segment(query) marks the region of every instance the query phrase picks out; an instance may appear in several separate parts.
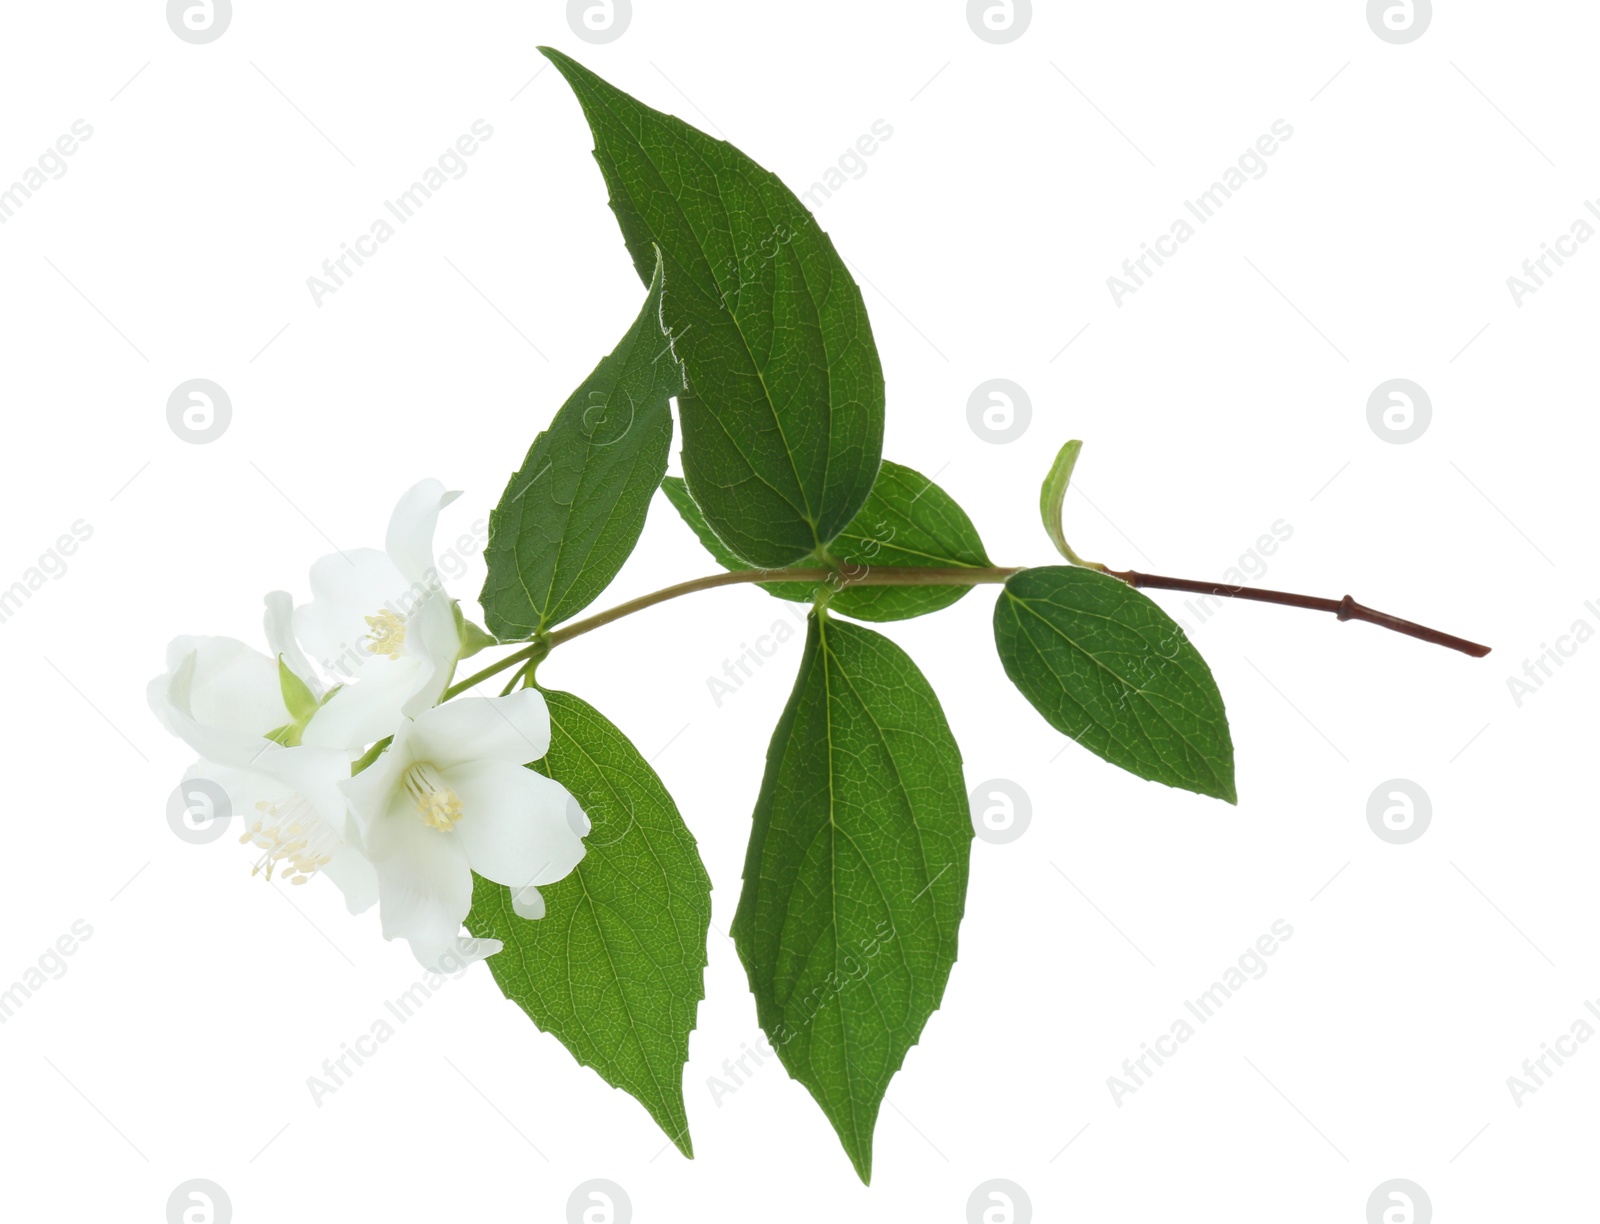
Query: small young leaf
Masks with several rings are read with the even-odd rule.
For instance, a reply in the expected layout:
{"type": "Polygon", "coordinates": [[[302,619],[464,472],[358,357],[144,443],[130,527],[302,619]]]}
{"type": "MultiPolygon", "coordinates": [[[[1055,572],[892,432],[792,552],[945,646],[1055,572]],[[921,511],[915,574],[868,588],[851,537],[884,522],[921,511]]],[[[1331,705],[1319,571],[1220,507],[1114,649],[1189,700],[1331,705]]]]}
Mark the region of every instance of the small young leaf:
{"type": "Polygon", "coordinates": [[[873,1128],[888,1084],[940,1001],[957,951],[957,930],[964,909],[972,833],[959,752],[936,696],[914,663],[891,641],[872,630],[813,613],[795,688],[771,741],[744,871],[744,888],[731,930],[756,1000],[759,1021],[789,1073],[807,1087],[828,1117],[862,1181],[870,1181],[873,1128]]]}
{"type": "Polygon", "coordinates": [[[593,134],[594,148],[626,244],[641,278],[648,279],[659,247],[667,270],[662,318],[686,367],[689,388],[679,397],[685,475],[716,534],[752,567],[789,566],[833,540],[865,502],[881,458],[885,398],[882,370],[861,293],[828,237],[789,189],[745,154],[669,115],[648,108],[558,51],[541,48],[574,89],[593,134]]]}
{"type": "Polygon", "coordinates": [[[1120,580],[1084,568],[1044,567],[1022,571],[1007,582],[994,611],[994,632],[998,653],[1012,682],[1051,725],[1115,765],[1147,779],[1236,803],[1233,750],[1223,701],[1209,668],[1179,627],[1156,603],[1120,580]]]}
{"type": "Polygon", "coordinates": [[[489,630],[501,641],[526,640],[575,614],[605,590],[637,543],[653,493],[665,472],[672,431],[669,399],[683,388],[683,375],[659,323],[663,273],[658,259],[645,304],[625,337],[568,399],[547,430],[536,438],[521,469],[513,476],[490,519],[486,584],[480,598],[489,630]]]}
{"type": "Polygon", "coordinates": [[[554,1034],[583,1065],[593,1067],[607,1082],[633,1095],[686,1156],[693,1156],[681,1081],[703,986],[711,886],[692,837],[660,779],[620,730],[585,702],[569,694],[547,691],[552,727],[549,753],[535,766],[567,787],[592,822],[584,857],[572,874],[542,889],[546,917],[528,921],[514,914],[511,889],[477,877],[467,927],[475,937],[502,939],[506,947],[487,962],[500,988],[543,1030],[554,1034]]]}
{"type": "MultiPolygon", "coordinates": [[[[986,567],[990,564],[976,530],[965,512],[942,488],[913,469],[885,460],[867,502],[829,549],[839,559],[844,586],[829,604],[830,610],[859,619],[879,622],[906,619],[940,610],[964,596],[971,587],[961,585],[899,587],[850,585],[849,576],[863,569],[930,566],[986,567]]],[[[714,558],[727,569],[746,568],[709,527],[681,479],[669,477],[662,483],[666,495],[714,558]]],[[[778,598],[807,603],[814,598],[816,583],[773,582],[759,584],[778,598]]],[[[813,567],[819,563],[809,558],[800,565],[813,567]]]]}
{"type": "Polygon", "coordinates": [[[1046,531],[1060,554],[1069,561],[1082,564],[1065,539],[1062,520],[1063,503],[1082,444],[1081,440],[1070,440],[1061,448],[1041,488],[1040,501],[1041,517],[1046,531]]]}

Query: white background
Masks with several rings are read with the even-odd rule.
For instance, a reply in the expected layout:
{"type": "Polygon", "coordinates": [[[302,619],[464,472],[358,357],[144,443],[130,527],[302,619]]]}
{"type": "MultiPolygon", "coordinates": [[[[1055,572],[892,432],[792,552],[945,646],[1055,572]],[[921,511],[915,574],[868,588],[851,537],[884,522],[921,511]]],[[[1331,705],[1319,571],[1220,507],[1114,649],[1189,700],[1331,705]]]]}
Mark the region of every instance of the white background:
{"type": "MultiPolygon", "coordinates": [[[[1506,682],[1600,600],[1592,537],[1594,242],[1517,306],[1505,283],[1600,192],[1593,128],[1594,5],[1450,3],[1410,46],[1380,41],[1358,3],[1042,4],[1018,41],[980,41],[958,3],[635,3],[631,28],[608,46],[578,40],[558,3],[240,3],[223,38],[189,46],[143,2],[6,6],[0,46],[0,183],[17,177],[80,118],[94,136],[0,228],[5,424],[0,588],[18,579],[80,518],[94,535],[0,630],[7,724],[0,980],[13,981],[80,918],[94,934],[0,1029],[9,1218],[162,1220],[174,1185],[202,1176],[226,1188],[237,1220],[562,1220],[574,1185],[601,1176],[626,1187],[636,1220],[964,1220],[972,1188],[997,1176],[1025,1187],[1036,1219],[1363,1221],[1372,1188],[1398,1176],[1424,1186],[1438,1221],[1578,1219],[1590,1187],[1600,1043],[1590,1043],[1518,1107],[1505,1082],[1600,997],[1594,895],[1593,681],[1600,645],[1586,644],[1519,707],[1506,682]],[[936,477],[970,512],[998,564],[1049,563],[1034,490],[1062,440],[1086,439],[1067,529],[1080,551],[1114,564],[1217,580],[1280,518],[1294,529],[1259,582],[1378,606],[1494,645],[1484,661],[1317,614],[1235,603],[1201,624],[1169,595],[1224,691],[1237,748],[1238,808],[1135,780],[1061,738],[1009,686],[992,652],[987,590],[941,615],[887,628],[927,671],[964,750],[968,783],[1011,778],[1032,796],[1032,826],[1008,846],[976,842],[960,953],[942,1006],[890,1088],[865,1189],[808,1094],[772,1063],[718,1104],[706,1084],[757,1030],[728,929],[767,741],[801,653],[797,638],[719,708],[706,681],[786,610],[754,589],[716,591],[660,608],[559,649],[540,676],[597,704],[652,758],[697,836],[716,889],[706,993],[684,1078],[697,1159],[683,1161],[643,1113],[504,1001],[482,965],[443,990],[337,1093],[315,1105],[305,1083],[420,976],[414,961],[321,882],[293,893],[250,879],[245,848],[174,837],[164,807],[189,755],[154,724],[143,691],[177,632],[258,637],[263,590],[305,591],[308,563],[337,546],[377,545],[396,496],[426,474],[466,493],[446,514],[441,542],[485,516],[535,433],[633,318],[640,300],[574,98],[534,49],[558,45],[641,99],[728,138],[802,191],[880,118],[894,134],[817,213],[861,279],[889,385],[886,455],[936,477]],[[1217,1017],[1120,1107],[1105,1084],[1280,917],[1295,934],[1217,1017]],[[1280,118],[1295,135],[1139,292],[1115,305],[1105,282],[1280,118]],[[315,304],[305,282],[480,118],[495,135],[339,292],[315,304]],[[168,393],[197,376],[227,388],[235,415],[219,441],[193,446],[167,426],[168,393]],[[968,428],[967,395],[996,376],[1026,388],[1034,418],[1020,441],[992,446],[968,428]],[[1396,376],[1428,389],[1434,419],[1419,441],[1394,446],[1367,425],[1368,393],[1396,376]],[[1415,780],[1433,800],[1432,827],[1401,847],[1368,828],[1367,797],[1388,778],[1415,780]]],[[[714,568],[661,499],[636,554],[599,606],[714,568]]],[[[450,585],[471,608],[483,565],[450,585]]]]}

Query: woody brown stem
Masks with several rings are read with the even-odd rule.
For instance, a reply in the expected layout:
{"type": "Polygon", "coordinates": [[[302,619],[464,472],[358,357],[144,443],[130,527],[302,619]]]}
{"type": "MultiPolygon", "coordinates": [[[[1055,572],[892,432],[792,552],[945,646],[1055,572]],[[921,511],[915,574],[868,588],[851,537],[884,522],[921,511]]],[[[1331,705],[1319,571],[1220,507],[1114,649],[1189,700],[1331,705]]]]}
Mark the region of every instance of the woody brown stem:
{"type": "Polygon", "coordinates": [[[1364,606],[1348,595],[1339,600],[1257,588],[1175,578],[1132,571],[1105,570],[1109,574],[1136,588],[1162,589],[1244,599],[1334,613],[1341,620],[1362,620],[1425,641],[1450,648],[1475,657],[1485,657],[1492,648],[1364,606]]]}

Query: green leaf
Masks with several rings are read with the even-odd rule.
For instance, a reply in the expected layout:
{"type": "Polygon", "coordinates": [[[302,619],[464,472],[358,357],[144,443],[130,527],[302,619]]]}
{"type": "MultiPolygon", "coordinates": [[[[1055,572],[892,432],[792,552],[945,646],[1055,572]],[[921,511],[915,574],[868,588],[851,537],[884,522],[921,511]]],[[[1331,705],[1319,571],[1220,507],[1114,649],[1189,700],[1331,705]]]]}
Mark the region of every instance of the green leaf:
{"type": "Polygon", "coordinates": [[[683,375],[659,323],[664,274],[658,260],[645,304],[625,337],[568,399],[545,432],[539,435],[490,517],[486,583],[481,598],[487,626],[499,641],[526,640],[575,614],[597,597],[616,575],[639,539],[652,495],[665,472],[672,431],[669,399],[683,388],[683,375]]]}
{"type": "Polygon", "coordinates": [[[1099,563],[1087,561],[1076,553],[1065,538],[1062,519],[1064,499],[1083,444],[1078,440],[1071,440],[1064,445],[1058,453],[1041,487],[1040,496],[1040,514],[1046,531],[1059,553],[1072,564],[1103,572],[1107,567],[1099,563]]]}
{"type": "MultiPolygon", "coordinates": [[[[669,476],[662,481],[661,488],[668,499],[716,562],[729,571],[749,569],[749,565],[731,551],[709,526],[701,509],[694,500],[682,478],[669,476]]],[[[758,584],[764,590],[782,599],[804,603],[812,602],[817,584],[810,582],[771,582],[758,584]]]]}
{"type": "Polygon", "coordinates": [[[1062,525],[1063,503],[1082,444],[1081,440],[1070,440],[1062,447],[1041,487],[1040,504],[1041,517],[1046,531],[1060,554],[1069,561],[1081,563],[1065,539],[1062,525]]]}
{"type": "Polygon", "coordinates": [[[744,889],[731,931],[756,999],[759,1020],[788,1072],[807,1087],[829,1118],[862,1181],[870,1181],[872,1131],[888,1084],[940,1001],[957,949],[957,932],[965,902],[972,831],[959,753],[935,694],[908,655],[879,633],[813,612],[796,686],[771,741],[744,872],[744,889]]]}
{"type": "MultiPolygon", "coordinates": [[[[925,567],[985,568],[991,565],[976,530],[966,512],[939,486],[911,468],[884,460],[869,499],[831,548],[846,577],[862,568],[925,567]]],[[[948,607],[971,591],[967,585],[894,587],[851,586],[847,584],[830,602],[830,609],[859,619],[881,622],[912,618],[948,607]]]]}
{"type": "Polygon", "coordinates": [[[1046,721],[1104,759],[1141,777],[1236,803],[1233,751],[1223,700],[1207,665],[1180,628],[1157,604],[1122,581],[1086,568],[1046,567],[1026,570],[1007,581],[993,615],[996,646],[1008,676],[1046,721]]]}
{"type": "Polygon", "coordinates": [[[546,691],[553,728],[549,753],[535,766],[570,790],[592,823],[585,857],[569,877],[541,889],[547,915],[536,922],[515,916],[510,889],[477,877],[467,927],[475,937],[501,939],[506,947],[487,962],[500,988],[543,1030],[554,1034],[583,1065],[593,1067],[606,1082],[633,1095],[686,1156],[693,1156],[681,1079],[703,986],[711,886],[692,837],[660,779],[620,730],[591,706],[571,694],[546,691]]]}
{"type": "Polygon", "coordinates": [[[558,51],[541,47],[576,93],[593,134],[594,150],[629,252],[642,279],[648,279],[658,247],[667,270],[662,319],[687,370],[688,388],[679,398],[685,475],[708,521],[736,556],[757,567],[788,566],[832,541],[866,501],[881,457],[885,401],[883,375],[861,293],[826,234],[787,186],[740,151],[633,99],[558,51]]]}
{"type": "MultiPolygon", "coordinates": [[[[865,568],[949,566],[971,568],[991,565],[976,530],[966,513],[942,488],[913,469],[885,460],[866,504],[829,549],[839,562],[845,584],[829,603],[830,610],[868,621],[891,621],[923,615],[952,605],[971,589],[961,585],[899,587],[849,585],[848,576],[865,568]]],[[[670,477],[662,483],[666,495],[711,554],[726,569],[746,568],[711,530],[681,480],[670,477]]],[[[775,582],[759,584],[777,597],[798,602],[812,602],[816,583],[775,582]]],[[[801,564],[818,565],[813,558],[801,564]]]]}

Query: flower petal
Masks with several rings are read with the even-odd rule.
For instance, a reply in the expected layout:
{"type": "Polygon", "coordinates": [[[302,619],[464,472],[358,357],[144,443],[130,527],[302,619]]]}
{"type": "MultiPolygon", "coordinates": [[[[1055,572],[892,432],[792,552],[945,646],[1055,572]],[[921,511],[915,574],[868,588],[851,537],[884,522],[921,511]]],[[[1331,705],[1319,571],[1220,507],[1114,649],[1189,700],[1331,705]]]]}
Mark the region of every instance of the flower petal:
{"type": "MultiPolygon", "coordinates": [[[[203,760],[195,763],[184,775],[185,781],[204,780],[223,788],[230,811],[213,813],[220,818],[238,814],[244,842],[250,840],[249,832],[257,823],[276,824],[269,811],[282,810],[305,798],[315,815],[335,836],[331,856],[321,869],[343,892],[349,912],[357,915],[378,901],[378,876],[353,839],[357,834],[346,816],[348,802],[333,781],[337,773],[348,774],[348,758],[340,753],[270,745],[253,767],[238,768],[203,760]]],[[[323,844],[321,833],[313,833],[310,838],[320,849],[323,844]]]]}
{"type": "Polygon", "coordinates": [[[388,810],[366,830],[366,850],[378,874],[380,922],[385,939],[405,938],[416,946],[442,946],[455,940],[471,906],[472,874],[464,847],[457,835],[429,828],[403,794],[391,801],[388,810]]]}
{"type": "Polygon", "coordinates": [[[226,811],[215,810],[196,814],[216,819],[228,819],[235,815],[241,817],[240,832],[247,830],[258,817],[261,805],[268,807],[293,802],[294,789],[280,779],[254,768],[243,768],[212,760],[201,759],[190,766],[183,775],[183,782],[208,782],[221,789],[226,797],[226,811]]]}
{"type": "Polygon", "coordinates": [[[460,492],[447,492],[442,483],[430,477],[419,482],[402,495],[390,519],[385,542],[386,551],[409,581],[437,581],[433,541],[440,510],[460,496],[460,492]]]}
{"type": "Polygon", "coordinates": [[[411,610],[406,618],[407,630],[406,649],[410,658],[419,665],[419,679],[414,695],[403,704],[402,711],[407,717],[416,717],[436,704],[449,683],[454,666],[461,651],[460,631],[456,623],[453,602],[441,587],[430,591],[411,610]]]}
{"type": "Polygon", "coordinates": [[[348,912],[354,915],[363,913],[379,901],[379,879],[375,868],[361,852],[350,846],[346,846],[333,855],[321,870],[340,890],[344,896],[348,912]]]}
{"type": "Polygon", "coordinates": [[[302,732],[301,743],[326,748],[360,749],[393,732],[402,719],[402,709],[415,693],[426,668],[415,659],[404,657],[397,660],[382,659],[382,666],[367,666],[358,680],[340,687],[315,713],[302,732]]]}
{"type": "Polygon", "coordinates": [[[433,972],[459,977],[472,964],[500,952],[503,948],[502,942],[494,939],[459,936],[443,944],[431,945],[411,941],[412,951],[423,967],[433,972]]]}
{"type": "MultiPolygon", "coordinates": [[[[392,744],[360,773],[341,781],[338,786],[348,799],[356,822],[365,839],[365,832],[385,820],[397,798],[406,794],[401,788],[403,774],[414,761],[411,745],[413,723],[405,720],[396,730],[392,744]]],[[[413,806],[410,811],[420,819],[413,806]]]]}
{"type": "Polygon", "coordinates": [[[577,801],[562,785],[536,772],[501,761],[476,761],[442,771],[443,779],[460,800],[463,815],[454,828],[473,870],[491,880],[518,890],[527,886],[553,883],[567,876],[583,857],[586,849],[569,822],[569,808],[577,808],[577,801]]]}
{"type": "Polygon", "coordinates": [[[306,657],[293,633],[293,605],[291,596],[285,591],[272,591],[265,596],[264,628],[270,652],[274,658],[281,657],[292,673],[305,682],[315,696],[320,699],[325,689],[321,679],[306,657]]]}
{"type": "Polygon", "coordinates": [[[280,727],[288,715],[275,662],[261,652],[235,639],[224,637],[176,638],[169,647],[170,696],[192,717],[206,725],[258,734],[280,727]]]}
{"type": "Polygon", "coordinates": [[[402,713],[414,718],[437,702],[447,684],[461,647],[452,601],[443,588],[435,558],[434,539],[440,511],[460,496],[459,492],[447,492],[439,481],[425,478],[402,495],[389,522],[385,546],[393,565],[410,583],[406,595],[396,607],[407,619],[406,651],[426,668],[413,695],[405,702],[402,713]]]}
{"type": "Polygon", "coordinates": [[[349,801],[341,785],[350,779],[351,755],[348,751],[307,746],[285,747],[273,746],[254,762],[254,769],[280,782],[309,803],[320,819],[344,841],[356,840],[349,817],[349,801]]]}
{"type": "Polygon", "coordinates": [[[518,765],[543,757],[549,748],[550,720],[544,696],[535,689],[522,689],[508,696],[492,698],[461,698],[423,712],[415,721],[416,759],[428,761],[442,771],[470,761],[492,760],[518,765]]]}
{"type": "Polygon", "coordinates": [[[403,576],[386,554],[372,549],[354,549],[344,553],[325,556],[314,563],[309,574],[313,600],[295,609],[293,616],[294,634],[326,673],[337,680],[348,680],[362,674],[370,665],[393,662],[385,655],[371,653],[366,640],[374,631],[365,618],[398,608],[410,588],[410,581],[403,576]]]}
{"type": "Polygon", "coordinates": [[[544,918],[546,911],[544,899],[536,886],[529,885],[513,892],[513,911],[519,917],[529,920],[539,920],[544,918]]]}
{"type": "Polygon", "coordinates": [[[259,753],[265,735],[292,720],[283,698],[275,660],[235,639],[223,637],[181,637],[173,640],[168,649],[168,673],[151,681],[146,694],[153,711],[167,729],[204,757],[230,764],[245,764],[259,753]]]}

